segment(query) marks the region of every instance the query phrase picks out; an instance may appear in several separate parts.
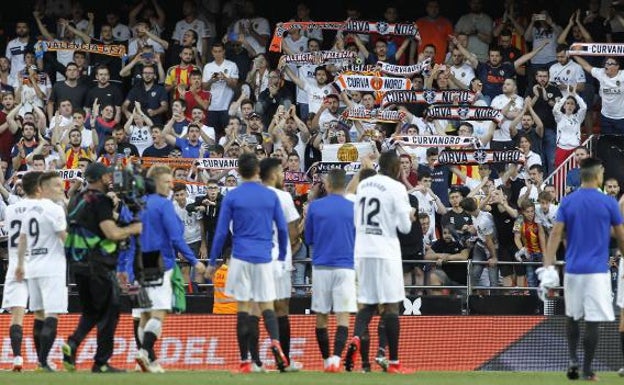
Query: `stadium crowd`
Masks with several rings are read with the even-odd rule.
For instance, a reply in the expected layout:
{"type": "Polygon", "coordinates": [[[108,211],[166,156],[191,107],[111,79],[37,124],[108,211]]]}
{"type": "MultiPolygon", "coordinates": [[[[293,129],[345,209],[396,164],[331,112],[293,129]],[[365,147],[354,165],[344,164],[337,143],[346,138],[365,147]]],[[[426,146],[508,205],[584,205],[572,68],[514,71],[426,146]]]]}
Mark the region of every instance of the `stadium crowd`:
{"type": "MultiPolygon", "coordinates": [[[[200,260],[207,260],[222,199],[241,182],[234,166],[209,160],[238,158],[243,152],[280,159],[284,172],[284,188],[292,194],[303,223],[307,202],[324,194],[322,181],[313,174],[322,173],[323,162],[360,161],[362,168],[372,167],[380,152],[394,148],[401,158],[401,180],[419,214],[418,226],[401,238],[403,259],[436,261],[430,264],[404,262],[406,285],[466,285],[467,281],[486,286],[537,286],[532,265],[498,265],[498,261],[540,262],[557,208],[557,196],[573,192],[580,184],[578,169],[573,168],[566,177],[564,193],[544,181],[556,168],[574,156],[576,162],[590,155],[582,139],[592,132],[624,134],[624,81],[618,57],[568,55],[572,43],[620,42],[624,33],[624,13],[617,2],[605,8],[599,0],[591,0],[583,9],[570,9],[569,18],[560,23],[548,11],[520,1],[505,0],[503,14],[489,14],[481,0],[467,0],[468,11],[452,24],[437,0],[422,1],[425,15],[415,21],[419,35],[392,34],[289,28],[277,48],[283,55],[268,50],[274,29],[253,1],[182,1],[182,20],[169,20],[158,0],[137,1],[126,16],[112,9],[104,15],[91,13],[78,1],[37,1],[31,19],[16,21],[14,34],[0,60],[0,160],[0,223],[8,206],[24,197],[20,178],[28,170],[62,170],[67,200],[87,184],[81,174],[91,162],[114,165],[168,163],[174,170],[172,201],[185,227],[185,240],[200,260]],[[497,119],[464,118],[415,103],[385,103],[383,92],[394,88],[340,84],[343,76],[405,79],[406,89],[435,97],[450,95],[449,106],[493,108],[501,115],[497,119]],[[418,145],[417,136],[472,138],[478,149],[519,150],[525,161],[516,163],[443,161],[446,146],[418,145]],[[377,66],[379,62],[419,69],[394,75],[377,66]],[[465,265],[445,262],[470,259],[482,262],[467,275],[465,265]],[[444,92],[453,90],[471,91],[468,102],[444,92]],[[393,117],[377,115],[381,110],[399,112],[393,117]],[[328,50],[346,54],[329,60],[328,50]],[[343,157],[355,150],[356,158],[343,157]]],[[[300,224],[292,245],[294,296],[309,293],[310,255],[300,224]]],[[[364,6],[355,2],[336,12],[334,20],[363,21],[364,6]]],[[[300,2],[292,4],[293,22],[310,22],[315,12],[313,5],[300,2]]],[[[401,20],[401,9],[389,4],[376,28],[412,21],[401,20]]],[[[204,278],[182,262],[189,291],[198,290],[204,278]]],[[[605,193],[617,199],[620,195],[619,180],[609,179],[604,182],[605,193]]]]}

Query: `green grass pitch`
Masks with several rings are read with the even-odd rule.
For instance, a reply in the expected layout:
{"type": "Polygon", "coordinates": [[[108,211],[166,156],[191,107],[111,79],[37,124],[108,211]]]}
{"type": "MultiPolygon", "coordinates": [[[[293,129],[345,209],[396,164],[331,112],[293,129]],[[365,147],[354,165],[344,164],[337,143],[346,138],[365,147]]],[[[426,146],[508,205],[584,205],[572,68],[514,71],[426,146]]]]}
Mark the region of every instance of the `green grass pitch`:
{"type": "MultiPolygon", "coordinates": [[[[350,373],[328,374],[316,372],[248,374],[244,375],[212,371],[174,371],[163,374],[131,373],[123,374],[92,374],[87,372],[67,373],[36,373],[32,372],[16,373],[4,372],[0,373],[0,384],[5,385],[136,385],[175,385],[198,384],[237,385],[243,384],[256,385],[317,385],[321,384],[342,385],[416,385],[420,384],[435,385],[527,385],[531,384],[544,385],[566,384],[570,383],[563,372],[420,372],[404,375],[390,375],[378,372],[365,374],[359,373],[350,373]]],[[[622,384],[624,380],[613,372],[598,373],[602,384],[622,384]]]]}

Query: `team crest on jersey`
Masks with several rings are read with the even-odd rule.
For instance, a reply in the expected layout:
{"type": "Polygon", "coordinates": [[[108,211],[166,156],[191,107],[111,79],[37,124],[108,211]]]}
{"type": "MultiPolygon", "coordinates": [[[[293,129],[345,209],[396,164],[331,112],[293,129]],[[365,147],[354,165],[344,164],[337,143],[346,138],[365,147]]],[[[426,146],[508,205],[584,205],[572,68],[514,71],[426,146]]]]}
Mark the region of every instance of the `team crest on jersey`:
{"type": "Polygon", "coordinates": [[[466,73],[465,75],[465,72],[462,72],[460,76],[460,77],[464,78],[462,77],[465,77],[466,73]]]}
{"type": "Polygon", "coordinates": [[[465,120],[468,118],[469,112],[470,111],[468,107],[463,106],[458,108],[458,115],[460,120],[465,120]]]}
{"type": "Polygon", "coordinates": [[[156,96],[156,92],[154,91],[152,91],[151,94],[152,97],[155,97],[156,96]]]}
{"type": "Polygon", "coordinates": [[[621,83],[620,82],[618,79],[616,82],[616,86],[619,87],[621,83]]]}
{"type": "Polygon", "coordinates": [[[503,75],[504,77],[505,71],[501,69],[499,72],[499,73],[502,77],[503,75]]]}
{"type": "Polygon", "coordinates": [[[389,27],[388,23],[383,21],[381,21],[377,23],[377,32],[382,35],[384,35],[388,33],[389,27]]]}
{"type": "Polygon", "coordinates": [[[568,73],[568,76],[571,72],[571,71],[569,68],[566,72],[567,75],[568,73]]]}
{"type": "Polygon", "coordinates": [[[434,90],[428,89],[423,92],[423,97],[426,103],[431,104],[433,104],[435,101],[436,93],[434,90]]]}
{"type": "Polygon", "coordinates": [[[408,298],[404,298],[403,304],[404,308],[404,312],[403,315],[422,315],[421,310],[420,311],[422,304],[422,299],[423,298],[419,297],[413,300],[413,302],[409,299],[408,298]]]}
{"type": "Polygon", "coordinates": [[[487,154],[484,149],[479,149],[474,152],[474,158],[477,163],[482,164],[486,163],[487,161],[487,154]]]}

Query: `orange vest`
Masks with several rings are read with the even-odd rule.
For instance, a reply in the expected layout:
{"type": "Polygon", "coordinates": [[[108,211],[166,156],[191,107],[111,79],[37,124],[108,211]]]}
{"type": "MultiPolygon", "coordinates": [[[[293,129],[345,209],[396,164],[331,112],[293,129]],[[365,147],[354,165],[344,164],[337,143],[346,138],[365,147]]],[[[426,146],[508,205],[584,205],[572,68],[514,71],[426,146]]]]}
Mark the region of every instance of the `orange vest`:
{"type": "Polygon", "coordinates": [[[214,295],[213,314],[237,314],[237,304],[234,298],[225,294],[225,289],[228,273],[228,266],[224,263],[216,272],[213,280],[214,288],[214,295]]]}

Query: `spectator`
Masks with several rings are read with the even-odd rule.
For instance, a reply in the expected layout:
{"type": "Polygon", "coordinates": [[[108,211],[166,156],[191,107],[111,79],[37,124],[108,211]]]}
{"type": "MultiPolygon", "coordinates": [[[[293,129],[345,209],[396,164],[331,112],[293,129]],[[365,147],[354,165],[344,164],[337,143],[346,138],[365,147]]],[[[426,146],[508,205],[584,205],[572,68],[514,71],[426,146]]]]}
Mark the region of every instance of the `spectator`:
{"type": "Polygon", "coordinates": [[[537,203],[538,196],[540,192],[544,190],[545,186],[543,179],[544,174],[542,165],[535,164],[529,168],[528,174],[528,178],[525,179],[525,185],[520,191],[519,196],[517,202],[520,207],[523,200],[528,200],[534,203],[537,203]]]}
{"type": "Polygon", "coordinates": [[[148,22],[145,22],[151,33],[157,36],[160,36],[165,27],[165,23],[166,17],[165,12],[157,0],[152,0],[146,1],[137,2],[135,6],[130,11],[128,15],[129,23],[129,27],[133,29],[133,33],[136,33],[136,27],[142,20],[146,20],[148,22]]]}
{"type": "Polygon", "coordinates": [[[139,152],[137,148],[134,144],[130,143],[126,134],[124,127],[120,125],[116,125],[113,130],[113,136],[115,139],[117,146],[117,152],[124,155],[127,158],[136,157],[140,156],[139,152]]]}
{"type": "Polygon", "coordinates": [[[431,190],[435,196],[439,197],[441,203],[443,207],[449,206],[448,197],[450,168],[445,165],[436,165],[439,152],[437,148],[432,147],[427,149],[426,154],[426,159],[427,163],[419,165],[417,172],[419,176],[425,172],[429,173],[431,180],[431,190]]]}
{"type": "Polygon", "coordinates": [[[15,97],[18,104],[22,104],[19,112],[20,116],[24,116],[25,112],[32,112],[35,106],[40,109],[44,109],[44,104],[49,98],[52,88],[52,83],[47,73],[38,69],[36,62],[34,51],[28,51],[24,53],[24,60],[26,64],[23,70],[19,71],[13,85],[15,92],[15,97]]]}
{"type": "Polygon", "coordinates": [[[589,150],[583,146],[579,146],[574,149],[574,155],[576,167],[572,168],[568,171],[566,175],[565,186],[566,186],[565,193],[568,194],[574,191],[580,187],[580,169],[579,165],[583,159],[589,158],[589,150]]]}
{"type": "Polygon", "coordinates": [[[556,214],[558,207],[554,202],[554,198],[550,192],[546,191],[542,191],[538,196],[538,204],[535,210],[535,221],[543,227],[546,237],[548,237],[553,227],[555,222],[556,214]]]}
{"type": "Polygon", "coordinates": [[[141,82],[131,89],[123,103],[122,108],[127,120],[131,114],[129,106],[134,104],[135,100],[139,102],[142,110],[150,117],[154,124],[162,124],[168,109],[168,96],[165,88],[161,85],[155,82],[156,69],[154,65],[145,65],[143,69],[141,82]]]}
{"type": "MultiPolygon", "coordinates": [[[[413,57],[408,57],[409,55],[405,52],[409,46],[414,44],[412,39],[408,36],[392,35],[394,34],[382,35],[375,33],[371,35],[371,43],[375,46],[377,41],[384,40],[387,44],[387,51],[389,56],[395,57],[397,64],[402,65],[412,64],[413,60],[413,57]],[[396,55],[399,48],[403,46],[406,39],[408,42],[408,46],[398,55],[396,55]]],[[[382,20],[389,24],[395,24],[400,22],[399,17],[400,11],[396,4],[391,4],[385,7],[382,20]]],[[[440,22],[445,21],[442,18],[440,22]]],[[[446,45],[442,48],[446,49],[446,45]]]]}
{"type": "MultiPolygon", "coordinates": [[[[515,222],[513,231],[515,244],[518,250],[515,255],[516,260],[526,262],[542,262],[542,255],[546,245],[546,238],[544,230],[542,226],[536,222],[535,208],[535,204],[530,201],[526,200],[521,203],[520,209],[522,215],[517,218],[515,222]]],[[[530,264],[526,266],[526,274],[529,287],[537,287],[539,282],[535,273],[536,267],[530,264]]]]}
{"type": "Polygon", "coordinates": [[[6,48],[5,56],[10,62],[10,66],[11,70],[10,73],[13,77],[17,78],[18,73],[24,69],[26,66],[24,55],[28,51],[34,52],[34,47],[35,41],[31,39],[29,26],[27,22],[20,20],[16,21],[15,31],[16,37],[8,42],[6,48]]]}
{"type": "Polygon", "coordinates": [[[195,48],[199,53],[204,62],[206,61],[208,53],[208,49],[210,41],[216,35],[216,31],[214,31],[214,26],[207,26],[202,19],[197,18],[197,8],[195,2],[191,0],[185,0],[182,4],[182,13],[184,18],[176,23],[175,28],[171,37],[174,43],[181,45],[182,39],[185,32],[192,29],[196,32],[199,37],[195,48]]]}
{"type": "Polygon", "coordinates": [[[524,99],[518,96],[516,83],[513,78],[508,78],[504,80],[502,88],[502,94],[496,95],[491,102],[491,107],[500,110],[504,116],[504,120],[499,125],[500,129],[494,131],[490,147],[495,150],[509,149],[514,147],[514,143],[511,138],[517,135],[517,127],[511,124],[515,118],[521,114],[524,108],[524,99]]]}
{"type": "Polygon", "coordinates": [[[254,2],[250,0],[244,0],[242,7],[242,18],[234,22],[228,29],[230,31],[243,36],[246,41],[253,49],[255,53],[262,53],[266,52],[266,47],[271,33],[269,23],[267,19],[256,15],[254,2]]]}
{"type": "MultiPolygon", "coordinates": [[[[111,29],[111,34],[115,42],[127,43],[131,37],[131,33],[130,28],[126,25],[120,22],[119,14],[113,10],[109,10],[106,14],[106,23],[111,29]]],[[[104,39],[104,35],[101,30],[100,36],[100,40],[104,39]]]]}
{"type": "Polygon", "coordinates": [[[427,0],[425,6],[426,16],[420,18],[416,21],[421,37],[419,45],[418,53],[421,53],[423,49],[426,45],[431,44],[435,47],[436,54],[434,60],[435,63],[444,63],[444,57],[448,44],[448,36],[453,33],[453,26],[448,19],[440,15],[440,5],[438,0],[427,0]]]}
{"type": "MultiPolygon", "coordinates": [[[[110,82],[110,71],[107,67],[102,65],[96,68],[96,77],[97,83],[95,87],[90,88],[87,92],[85,100],[85,106],[92,106],[96,99],[103,105],[113,105],[115,110],[114,120],[118,123],[121,121],[121,106],[123,102],[123,94],[117,85],[110,82]]],[[[86,112],[91,112],[88,108],[86,112]]]]}
{"type": "Polygon", "coordinates": [[[531,81],[536,70],[542,67],[548,67],[555,62],[556,54],[557,38],[561,32],[561,27],[554,23],[547,10],[543,10],[540,12],[532,15],[531,20],[525,31],[524,37],[527,42],[532,42],[533,47],[540,46],[544,48],[541,52],[537,52],[535,56],[531,58],[528,76],[531,81]]]}
{"type": "Polygon", "coordinates": [[[78,71],[78,66],[72,62],[67,64],[65,71],[65,80],[56,82],[53,87],[47,105],[48,120],[52,120],[54,113],[59,107],[61,101],[68,100],[70,101],[73,109],[83,108],[87,91],[87,87],[78,83],[79,72],[78,71]]]}
{"type": "MultiPolygon", "coordinates": [[[[185,113],[188,120],[193,120],[192,114],[195,108],[198,107],[204,111],[207,111],[210,105],[212,96],[210,92],[202,89],[202,72],[198,69],[192,71],[189,75],[189,84],[183,96],[183,98],[186,103],[186,108],[185,113]]],[[[201,123],[206,123],[205,115],[201,123]]]]}
{"type": "Polygon", "coordinates": [[[218,137],[223,136],[225,127],[228,122],[228,107],[234,96],[234,90],[238,82],[238,69],[235,63],[225,59],[225,48],[222,42],[215,42],[212,46],[212,53],[214,61],[207,63],[203,68],[202,86],[205,90],[209,90],[212,96],[212,99],[209,107],[208,122],[210,126],[214,127],[218,137]]]}
{"type": "Polygon", "coordinates": [[[200,71],[200,69],[193,64],[194,57],[194,50],[190,47],[183,47],[179,55],[180,63],[169,68],[164,82],[166,90],[171,93],[171,99],[173,100],[183,98],[186,92],[190,87],[190,76],[193,71],[200,71]]]}
{"type": "MultiPolygon", "coordinates": [[[[442,230],[442,237],[434,242],[432,244],[424,258],[428,260],[436,260],[436,268],[430,272],[428,285],[435,286],[463,286],[467,285],[467,281],[466,266],[462,264],[447,264],[448,261],[468,261],[470,250],[458,240],[451,226],[445,226],[442,230]]],[[[449,290],[444,290],[430,289],[429,293],[433,295],[440,294],[449,293],[449,290]]],[[[454,292],[461,293],[466,293],[462,290],[454,290],[454,292]]]]}
{"type": "MultiPolygon", "coordinates": [[[[298,2],[296,10],[296,14],[293,21],[302,22],[311,22],[310,13],[310,9],[308,5],[304,2],[298,2]]],[[[312,30],[308,30],[302,31],[304,36],[309,39],[316,39],[319,43],[323,41],[323,35],[322,30],[316,30],[310,29],[312,30]]]]}
{"type": "Polygon", "coordinates": [[[142,154],[143,157],[155,157],[164,158],[168,157],[173,149],[174,148],[165,142],[165,138],[162,132],[162,126],[154,125],[150,127],[150,132],[152,140],[152,145],[147,147],[142,154]]]}
{"type": "Polygon", "coordinates": [[[553,108],[553,114],[557,123],[557,146],[555,154],[555,168],[562,164],[574,151],[574,149],[580,145],[581,125],[585,117],[587,110],[587,106],[582,98],[576,92],[575,87],[572,86],[568,95],[557,102],[553,108]]]}
{"type": "Polygon", "coordinates": [[[156,66],[157,72],[154,72],[153,80],[157,83],[163,83],[165,79],[165,72],[162,63],[161,56],[155,53],[153,46],[143,46],[140,51],[140,53],[134,56],[130,62],[121,69],[119,73],[121,77],[131,77],[131,82],[132,86],[140,84],[143,78],[143,70],[147,67],[152,67],[156,66]]]}
{"type": "Polygon", "coordinates": [[[574,59],[599,82],[600,95],[602,99],[602,103],[600,123],[600,134],[624,134],[624,111],[621,107],[624,103],[624,74],[620,69],[620,63],[618,57],[606,57],[603,68],[592,67],[586,60],[579,56],[575,56],[574,59]]]}
{"type": "Polygon", "coordinates": [[[468,3],[470,9],[469,13],[461,16],[455,26],[455,33],[465,33],[468,37],[468,44],[467,49],[476,55],[476,59],[484,63],[488,58],[488,48],[492,40],[492,28],[493,22],[490,16],[482,11],[482,0],[469,0],[468,3]]]}
{"type": "Polygon", "coordinates": [[[161,56],[169,46],[168,42],[162,39],[157,35],[150,31],[148,23],[144,21],[140,21],[133,27],[136,32],[134,38],[129,41],[128,48],[128,56],[133,59],[137,54],[141,53],[143,48],[147,46],[153,47],[154,53],[161,56]]]}
{"type": "Polygon", "coordinates": [[[556,103],[561,97],[561,93],[558,87],[549,83],[549,74],[547,68],[540,68],[535,73],[535,83],[531,90],[527,90],[527,94],[532,97],[534,111],[543,123],[544,127],[544,133],[542,143],[542,163],[544,166],[545,173],[549,174],[554,171],[556,140],[556,124],[553,113],[553,108],[556,103]]]}
{"type": "Polygon", "coordinates": [[[267,127],[277,111],[278,106],[283,106],[284,110],[288,110],[294,101],[294,97],[291,93],[289,88],[285,86],[285,83],[279,71],[271,71],[269,74],[269,83],[267,89],[261,92],[258,98],[258,102],[255,109],[261,114],[264,123],[267,127]]]}

